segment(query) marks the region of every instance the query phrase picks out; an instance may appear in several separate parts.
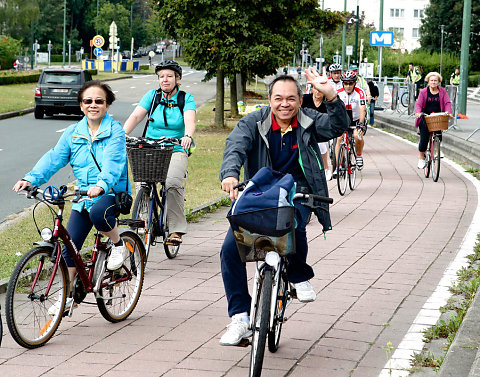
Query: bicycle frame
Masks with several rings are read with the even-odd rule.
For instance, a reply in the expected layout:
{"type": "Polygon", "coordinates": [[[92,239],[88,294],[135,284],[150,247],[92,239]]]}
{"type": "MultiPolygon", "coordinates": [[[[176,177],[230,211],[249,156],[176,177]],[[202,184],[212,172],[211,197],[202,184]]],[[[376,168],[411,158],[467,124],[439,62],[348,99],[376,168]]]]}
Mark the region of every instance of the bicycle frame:
{"type": "Polygon", "coordinates": [[[156,230],[152,225],[154,220],[156,220],[160,231],[164,228],[163,219],[164,203],[166,194],[165,189],[163,184],[159,194],[156,187],[156,183],[147,183],[147,187],[149,187],[150,193],[150,205],[148,219],[147,229],[152,232],[152,237],[158,236],[161,234],[156,234],[156,230]],[[159,212],[157,208],[160,208],[160,212],[159,212]]]}

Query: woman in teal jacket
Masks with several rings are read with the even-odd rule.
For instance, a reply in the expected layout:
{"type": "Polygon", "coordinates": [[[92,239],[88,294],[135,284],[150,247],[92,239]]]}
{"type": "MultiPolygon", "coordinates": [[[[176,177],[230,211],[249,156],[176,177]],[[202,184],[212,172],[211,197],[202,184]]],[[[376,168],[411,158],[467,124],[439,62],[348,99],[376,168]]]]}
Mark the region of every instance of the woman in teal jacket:
{"type": "MultiPolygon", "coordinates": [[[[54,148],[48,151],[25,177],[14,185],[13,190],[17,192],[23,190],[32,185],[39,186],[45,183],[60,169],[70,163],[80,190],[86,190],[92,200],[73,204],[72,211],[66,228],[79,251],[93,226],[112,241],[113,245],[107,264],[108,270],[116,270],[122,266],[125,252],[125,248],[119,234],[116,219],[119,213],[115,205],[114,192],[131,191],[127,178],[125,134],[120,122],[114,120],[106,111],[116,98],[108,84],[97,81],[89,81],[79,90],[78,97],[82,111],[85,115],[82,120],[66,129],[54,148]]],[[[64,248],[62,253],[69,269],[70,282],[73,282],[76,272],[74,263],[64,248]]],[[[51,307],[49,313],[53,315],[59,310],[60,303],[51,307]]],[[[69,310],[74,298],[68,298],[65,310],[69,310]]]]}

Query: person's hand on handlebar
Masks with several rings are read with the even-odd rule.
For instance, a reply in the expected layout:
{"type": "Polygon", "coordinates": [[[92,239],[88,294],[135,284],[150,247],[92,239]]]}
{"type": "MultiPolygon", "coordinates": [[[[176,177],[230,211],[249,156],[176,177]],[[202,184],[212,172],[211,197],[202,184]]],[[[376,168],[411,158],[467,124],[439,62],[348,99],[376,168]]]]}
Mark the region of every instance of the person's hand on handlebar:
{"type": "Polygon", "coordinates": [[[25,180],[20,180],[13,186],[12,190],[16,192],[18,192],[26,189],[31,186],[31,183],[25,180]]]}
{"type": "Polygon", "coordinates": [[[236,200],[238,197],[238,189],[233,188],[239,183],[239,182],[237,178],[233,177],[227,177],[222,180],[221,186],[222,184],[222,190],[228,193],[230,197],[231,200],[236,200]]]}
{"type": "Polygon", "coordinates": [[[192,139],[193,140],[191,136],[186,136],[188,135],[184,136],[180,139],[180,140],[182,148],[183,148],[187,150],[189,149],[192,143],[192,139]]]}
{"type": "Polygon", "coordinates": [[[89,198],[92,198],[97,197],[103,194],[104,193],[104,189],[102,187],[96,186],[94,186],[89,188],[87,194],[89,198]]]}

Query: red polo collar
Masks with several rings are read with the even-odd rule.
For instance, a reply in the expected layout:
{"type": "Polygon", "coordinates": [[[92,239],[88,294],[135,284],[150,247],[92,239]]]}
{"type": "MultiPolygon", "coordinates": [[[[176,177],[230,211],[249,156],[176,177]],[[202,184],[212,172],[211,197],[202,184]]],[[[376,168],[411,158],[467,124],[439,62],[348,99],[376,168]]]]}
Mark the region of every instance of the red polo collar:
{"type": "MultiPolygon", "coordinates": [[[[281,129],[276,120],[274,115],[272,113],[272,130],[275,131],[279,130],[281,129]]],[[[290,125],[292,128],[296,128],[298,125],[297,120],[297,116],[295,115],[290,125]]]]}

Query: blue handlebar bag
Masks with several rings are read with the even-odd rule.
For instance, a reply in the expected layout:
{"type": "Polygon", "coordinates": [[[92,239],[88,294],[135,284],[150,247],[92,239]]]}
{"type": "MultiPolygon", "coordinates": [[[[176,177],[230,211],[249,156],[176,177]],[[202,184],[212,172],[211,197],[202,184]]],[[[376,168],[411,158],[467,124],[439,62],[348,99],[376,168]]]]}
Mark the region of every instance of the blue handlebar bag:
{"type": "Polygon", "coordinates": [[[294,226],[294,214],[293,197],[296,190],[296,186],[292,175],[275,171],[269,168],[263,167],[251,179],[246,186],[245,190],[241,192],[237,200],[233,202],[232,207],[227,215],[234,231],[241,227],[252,232],[269,236],[279,237],[291,231],[294,226]]]}

